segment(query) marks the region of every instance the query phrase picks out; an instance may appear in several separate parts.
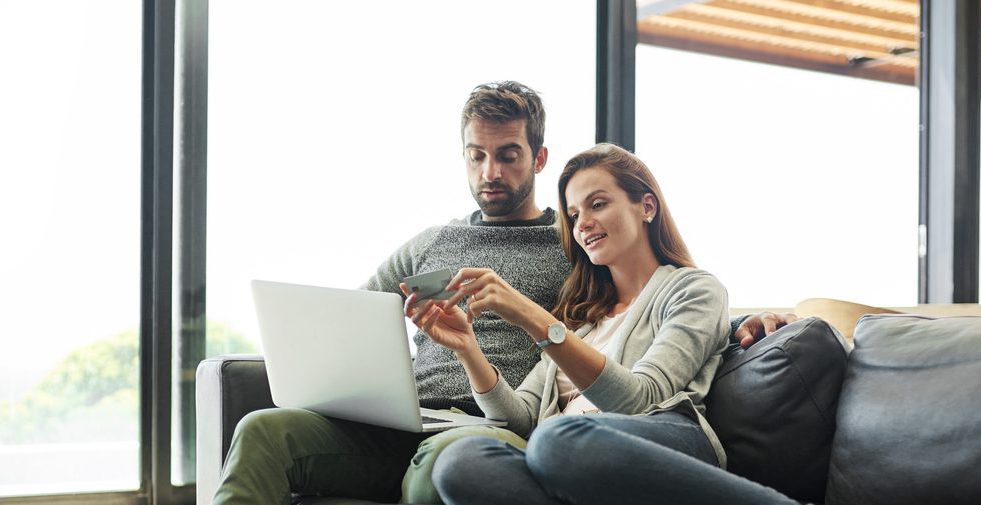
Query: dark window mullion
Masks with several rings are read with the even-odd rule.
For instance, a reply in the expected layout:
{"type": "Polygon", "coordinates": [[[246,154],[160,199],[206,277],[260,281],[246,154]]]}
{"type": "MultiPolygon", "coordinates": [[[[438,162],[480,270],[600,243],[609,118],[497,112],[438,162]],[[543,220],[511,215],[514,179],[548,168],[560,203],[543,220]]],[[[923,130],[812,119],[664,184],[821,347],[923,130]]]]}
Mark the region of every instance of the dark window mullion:
{"type": "Polygon", "coordinates": [[[978,3],[974,0],[921,0],[921,24],[924,35],[921,46],[921,105],[920,210],[921,244],[919,302],[924,303],[978,303],[979,233],[979,160],[978,143],[981,132],[979,117],[979,75],[979,61],[981,57],[978,3]]]}
{"type": "Polygon", "coordinates": [[[171,326],[173,198],[174,38],[175,17],[174,0],[144,0],[142,147],[142,158],[141,333],[140,337],[141,389],[141,488],[150,495],[150,502],[159,505],[171,504],[170,468],[171,326]]]}
{"type": "Polygon", "coordinates": [[[178,7],[179,20],[177,45],[180,56],[177,78],[178,148],[177,170],[179,175],[179,218],[177,287],[179,298],[177,321],[181,324],[174,343],[178,353],[178,384],[175,416],[177,424],[178,451],[173,456],[178,459],[183,480],[193,481],[195,472],[195,372],[198,364],[206,355],[206,249],[207,129],[208,17],[209,3],[205,0],[180,0],[178,7]]]}
{"type": "Polygon", "coordinates": [[[596,100],[596,141],[615,143],[631,151],[635,149],[635,59],[637,39],[637,20],[636,3],[631,0],[597,0],[596,100]]]}

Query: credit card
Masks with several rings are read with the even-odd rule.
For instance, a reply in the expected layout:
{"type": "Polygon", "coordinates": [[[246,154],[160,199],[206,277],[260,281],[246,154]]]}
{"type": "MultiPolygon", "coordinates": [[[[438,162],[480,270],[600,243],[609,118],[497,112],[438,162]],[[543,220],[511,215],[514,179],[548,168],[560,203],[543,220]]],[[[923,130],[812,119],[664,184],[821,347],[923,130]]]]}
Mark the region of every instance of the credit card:
{"type": "Polygon", "coordinates": [[[452,269],[443,269],[404,278],[403,281],[407,286],[410,293],[416,293],[419,301],[428,299],[443,300],[450,298],[455,291],[446,291],[445,288],[453,277],[455,273],[452,269]]]}

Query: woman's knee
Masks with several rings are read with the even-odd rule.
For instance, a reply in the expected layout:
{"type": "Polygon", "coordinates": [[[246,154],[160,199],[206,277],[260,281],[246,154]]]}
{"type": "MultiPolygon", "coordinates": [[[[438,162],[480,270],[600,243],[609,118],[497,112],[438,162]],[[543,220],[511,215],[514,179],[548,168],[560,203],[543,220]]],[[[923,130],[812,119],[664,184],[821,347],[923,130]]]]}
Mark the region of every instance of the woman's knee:
{"type": "Polygon", "coordinates": [[[528,466],[535,472],[535,468],[550,469],[577,467],[573,458],[582,459],[583,454],[572,449],[572,442],[580,439],[585,432],[592,428],[592,421],[585,416],[557,416],[543,423],[535,430],[529,440],[527,451],[528,466]]]}
{"type": "Polygon", "coordinates": [[[488,450],[505,445],[504,441],[483,437],[469,437],[456,440],[446,446],[435,460],[432,471],[432,481],[441,496],[451,498],[463,496],[473,492],[475,483],[480,481],[475,476],[487,475],[483,467],[487,465],[494,465],[492,458],[482,457],[488,450]]]}

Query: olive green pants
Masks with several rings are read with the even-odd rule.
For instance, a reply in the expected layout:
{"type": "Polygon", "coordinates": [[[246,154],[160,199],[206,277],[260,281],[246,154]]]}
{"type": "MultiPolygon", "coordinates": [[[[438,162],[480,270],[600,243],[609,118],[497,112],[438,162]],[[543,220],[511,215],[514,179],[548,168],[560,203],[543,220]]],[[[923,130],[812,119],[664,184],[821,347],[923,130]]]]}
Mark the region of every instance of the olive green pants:
{"type": "Polygon", "coordinates": [[[526,441],[506,429],[487,427],[462,427],[434,434],[412,433],[325,417],[305,410],[276,408],[252,412],[240,421],[236,428],[222,474],[222,479],[213,501],[214,505],[267,504],[290,504],[291,493],[352,498],[392,503],[401,499],[406,503],[441,504],[431,480],[432,466],[440,452],[454,440],[472,436],[488,436],[524,449],[526,441]]]}

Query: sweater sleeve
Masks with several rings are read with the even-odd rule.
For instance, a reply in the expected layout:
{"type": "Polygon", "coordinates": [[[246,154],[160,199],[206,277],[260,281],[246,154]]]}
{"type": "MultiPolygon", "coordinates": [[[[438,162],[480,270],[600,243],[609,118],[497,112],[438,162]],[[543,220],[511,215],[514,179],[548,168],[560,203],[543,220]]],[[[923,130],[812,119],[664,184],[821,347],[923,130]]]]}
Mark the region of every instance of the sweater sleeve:
{"type": "MultiPolygon", "coordinates": [[[[661,322],[650,347],[630,369],[609,358],[598,378],[581,393],[603,411],[633,414],[651,411],[658,404],[685,390],[692,381],[710,382],[719,361],[718,356],[727,343],[729,331],[727,298],[724,287],[712,276],[704,271],[683,277],[673,288],[661,309],[661,322]],[[702,372],[703,367],[711,364],[713,369],[702,372]]],[[[632,336],[637,332],[654,330],[651,326],[633,328],[632,336]]],[[[656,320],[658,314],[650,314],[650,321],[656,320]]],[[[658,310],[658,304],[654,304],[654,311],[658,310]]]]}
{"type": "Polygon", "coordinates": [[[377,268],[376,273],[359,288],[367,290],[390,292],[402,295],[399,284],[406,277],[416,274],[424,256],[442,229],[442,227],[437,226],[428,228],[405,243],[395,251],[377,268]]]}
{"type": "Polygon", "coordinates": [[[544,360],[539,361],[516,391],[512,388],[498,371],[499,381],[491,390],[484,393],[473,392],[474,399],[489,419],[504,420],[508,422],[507,429],[523,437],[527,438],[537,422],[548,366],[548,361],[544,360]]]}

